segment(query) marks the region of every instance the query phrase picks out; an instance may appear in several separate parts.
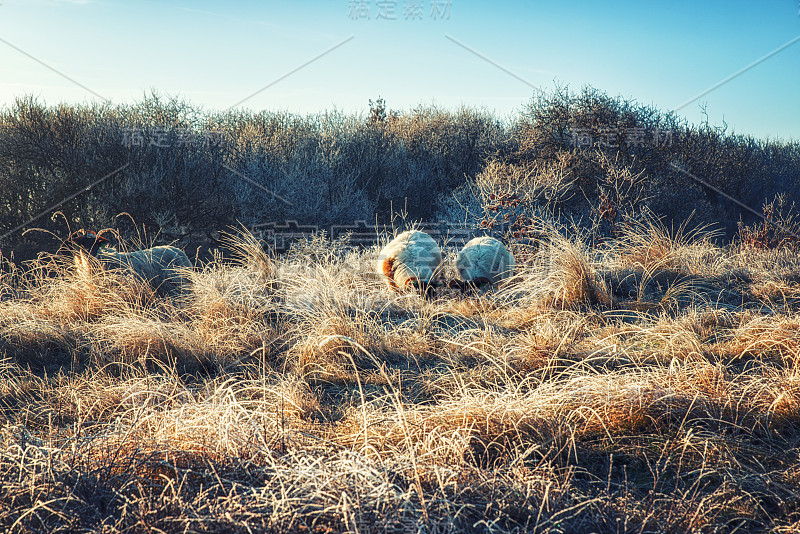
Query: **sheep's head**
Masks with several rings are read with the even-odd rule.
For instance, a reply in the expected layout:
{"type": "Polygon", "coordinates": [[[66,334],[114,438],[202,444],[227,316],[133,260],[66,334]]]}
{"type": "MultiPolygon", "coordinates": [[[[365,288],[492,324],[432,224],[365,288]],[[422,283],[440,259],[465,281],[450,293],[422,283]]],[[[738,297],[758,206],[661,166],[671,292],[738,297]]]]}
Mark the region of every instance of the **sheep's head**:
{"type": "Polygon", "coordinates": [[[110,241],[102,235],[90,230],[89,231],[82,229],[72,234],[67,241],[67,244],[72,245],[73,250],[83,250],[89,253],[90,255],[95,256],[101,247],[111,244],[110,241]]]}
{"type": "Polygon", "coordinates": [[[486,277],[479,277],[469,280],[451,280],[447,282],[446,287],[464,292],[473,291],[492,285],[492,280],[486,277]]]}
{"type": "Polygon", "coordinates": [[[436,295],[436,288],[442,283],[438,280],[424,281],[417,278],[409,278],[406,283],[406,289],[413,289],[413,291],[419,294],[424,298],[434,298],[436,295]]]}

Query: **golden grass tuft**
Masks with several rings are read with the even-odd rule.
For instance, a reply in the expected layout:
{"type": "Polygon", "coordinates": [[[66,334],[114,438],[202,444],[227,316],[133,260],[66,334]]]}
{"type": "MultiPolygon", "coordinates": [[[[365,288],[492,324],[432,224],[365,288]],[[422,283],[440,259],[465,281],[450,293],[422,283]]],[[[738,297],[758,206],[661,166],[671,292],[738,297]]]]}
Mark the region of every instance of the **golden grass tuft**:
{"type": "Polygon", "coordinates": [[[706,263],[714,257],[709,253],[712,248],[710,242],[718,233],[705,227],[699,227],[689,230],[687,221],[676,230],[667,229],[661,222],[651,215],[638,220],[628,220],[622,227],[623,231],[617,246],[621,263],[649,271],[664,269],[688,272],[692,256],[701,255],[706,263]]]}
{"type": "Polygon", "coordinates": [[[56,321],[65,322],[92,322],[106,315],[111,310],[124,311],[161,305],[153,288],[146,282],[119,271],[103,269],[95,259],[84,255],[80,267],[67,264],[56,267],[55,276],[35,282],[29,297],[41,306],[41,312],[56,321]]]}
{"type": "Polygon", "coordinates": [[[543,291],[546,292],[545,302],[547,306],[565,309],[573,309],[594,304],[612,305],[612,298],[602,279],[598,276],[583,244],[574,242],[563,238],[556,238],[551,241],[548,253],[549,271],[543,281],[543,291]]]}

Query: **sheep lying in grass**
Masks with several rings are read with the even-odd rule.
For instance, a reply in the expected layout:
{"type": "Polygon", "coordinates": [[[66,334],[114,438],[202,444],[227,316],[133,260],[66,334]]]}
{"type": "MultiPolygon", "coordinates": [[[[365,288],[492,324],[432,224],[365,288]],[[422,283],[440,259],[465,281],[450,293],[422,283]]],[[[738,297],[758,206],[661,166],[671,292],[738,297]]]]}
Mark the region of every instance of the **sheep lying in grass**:
{"type": "Polygon", "coordinates": [[[455,287],[463,290],[473,287],[480,287],[487,284],[495,284],[513,275],[515,263],[513,255],[498,239],[487,236],[473,238],[459,252],[456,262],[456,267],[461,280],[451,282],[450,287],[455,287]]]}
{"type": "Polygon", "coordinates": [[[190,269],[192,265],[188,257],[181,249],[171,246],[159,246],[131,252],[119,252],[112,247],[108,239],[92,231],[79,230],[71,235],[67,243],[73,251],[77,269],[90,270],[90,260],[86,253],[97,259],[101,266],[108,269],[118,269],[130,272],[148,283],[160,293],[168,295],[174,295],[181,292],[185,282],[181,269],[190,269]]]}
{"type": "Polygon", "coordinates": [[[400,234],[389,243],[380,251],[377,264],[377,272],[385,278],[390,288],[397,291],[412,289],[422,290],[428,296],[433,290],[433,286],[441,268],[442,258],[441,251],[435,241],[426,233],[414,229],[400,234]]]}

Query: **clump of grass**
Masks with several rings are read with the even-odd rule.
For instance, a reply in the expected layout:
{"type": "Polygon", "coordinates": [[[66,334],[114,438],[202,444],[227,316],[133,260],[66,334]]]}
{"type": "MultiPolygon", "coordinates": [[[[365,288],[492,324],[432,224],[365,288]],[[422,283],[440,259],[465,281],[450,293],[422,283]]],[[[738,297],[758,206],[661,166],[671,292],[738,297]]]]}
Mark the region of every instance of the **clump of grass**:
{"type": "Polygon", "coordinates": [[[247,268],[257,276],[265,285],[270,286],[274,282],[276,267],[274,259],[263,243],[258,240],[251,232],[242,226],[237,233],[233,234],[228,233],[224,235],[223,243],[234,252],[237,262],[241,265],[247,268]]]}
{"type": "Polygon", "coordinates": [[[39,271],[41,278],[32,280],[28,293],[31,299],[40,305],[42,314],[54,320],[65,323],[72,322],[93,322],[113,311],[123,313],[131,310],[162,307],[162,301],[156,298],[156,291],[145,281],[118,271],[105,269],[93,258],[84,256],[87,268],[75,268],[69,261],[63,264],[57,263],[54,271],[45,278],[43,272],[39,271]]]}
{"type": "Polygon", "coordinates": [[[542,285],[546,305],[563,309],[574,309],[578,307],[599,304],[607,306],[612,306],[612,297],[602,278],[597,273],[582,243],[577,243],[564,238],[551,241],[548,253],[549,268],[542,285]]]}
{"type": "Polygon", "coordinates": [[[688,257],[691,253],[703,255],[713,249],[712,240],[720,234],[704,225],[689,228],[690,220],[685,221],[676,229],[670,230],[652,214],[646,214],[641,218],[627,220],[622,227],[622,233],[616,245],[619,251],[619,259],[622,264],[645,270],[669,270],[690,272],[688,257]]]}

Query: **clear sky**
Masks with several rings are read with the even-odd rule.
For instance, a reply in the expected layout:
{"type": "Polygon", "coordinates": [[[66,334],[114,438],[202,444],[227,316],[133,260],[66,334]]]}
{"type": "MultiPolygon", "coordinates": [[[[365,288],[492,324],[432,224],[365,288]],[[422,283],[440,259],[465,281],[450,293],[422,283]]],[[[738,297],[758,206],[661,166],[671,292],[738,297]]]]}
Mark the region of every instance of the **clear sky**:
{"type": "Polygon", "coordinates": [[[101,96],[115,102],[134,102],[152,89],[166,95],[179,95],[207,109],[226,109],[271,84],[239,106],[254,109],[287,110],[303,114],[331,110],[367,112],[368,100],[383,96],[391,109],[406,110],[425,103],[453,109],[465,104],[509,116],[522,108],[538,87],[550,91],[557,82],[578,91],[585,84],[667,110],[683,104],[780,48],[786,47],[678,111],[693,124],[702,121],[701,104],[705,104],[710,122],[719,125],[724,119],[735,133],[800,141],[800,0],[648,1],[536,1],[410,0],[244,1],[0,0],[0,105],[8,105],[16,97],[31,93],[49,104],[97,100],[101,96]]]}

